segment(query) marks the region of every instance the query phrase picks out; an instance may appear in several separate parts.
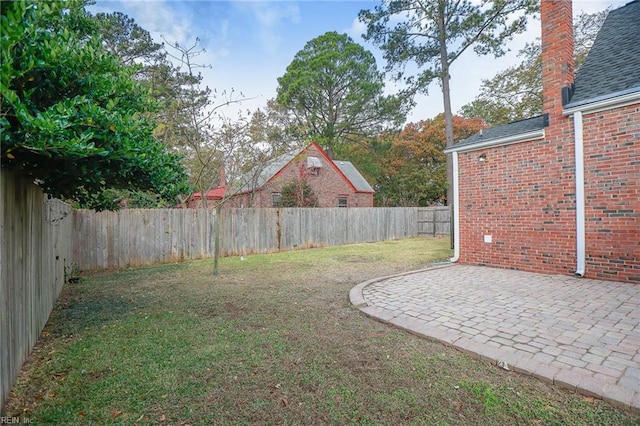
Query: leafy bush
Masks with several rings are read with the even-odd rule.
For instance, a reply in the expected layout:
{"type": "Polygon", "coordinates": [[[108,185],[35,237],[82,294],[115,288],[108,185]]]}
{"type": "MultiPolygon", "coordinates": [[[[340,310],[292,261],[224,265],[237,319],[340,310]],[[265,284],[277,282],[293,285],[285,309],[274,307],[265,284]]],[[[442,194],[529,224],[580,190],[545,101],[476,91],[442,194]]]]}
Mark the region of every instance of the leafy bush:
{"type": "Polygon", "coordinates": [[[85,1],[45,2],[21,0],[3,3],[1,14],[1,77],[0,154],[3,166],[31,179],[50,195],[83,203],[90,201],[94,195],[108,188],[154,191],[167,200],[187,190],[185,171],[179,156],[168,152],[165,146],[151,135],[156,125],[148,117],[155,105],[144,89],[132,78],[136,68],[122,65],[118,59],[103,49],[93,18],[84,10],[85,1]]]}

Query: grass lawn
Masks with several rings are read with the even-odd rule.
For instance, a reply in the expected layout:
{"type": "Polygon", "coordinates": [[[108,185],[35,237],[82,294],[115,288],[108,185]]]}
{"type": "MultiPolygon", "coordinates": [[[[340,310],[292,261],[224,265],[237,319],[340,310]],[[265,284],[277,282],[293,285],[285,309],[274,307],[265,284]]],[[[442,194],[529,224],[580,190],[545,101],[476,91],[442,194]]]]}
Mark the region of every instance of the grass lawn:
{"type": "Polygon", "coordinates": [[[502,370],[443,345],[372,320],[349,304],[348,292],[354,285],[371,278],[419,268],[451,256],[448,239],[411,239],[264,255],[220,259],[220,275],[212,276],[212,260],[157,266],[89,276],[67,285],[31,357],[24,367],[8,403],[4,414],[29,418],[35,424],[288,424],[436,425],[455,424],[503,425],[508,424],[637,424],[638,418],[599,401],[552,387],[533,378],[502,370]]]}

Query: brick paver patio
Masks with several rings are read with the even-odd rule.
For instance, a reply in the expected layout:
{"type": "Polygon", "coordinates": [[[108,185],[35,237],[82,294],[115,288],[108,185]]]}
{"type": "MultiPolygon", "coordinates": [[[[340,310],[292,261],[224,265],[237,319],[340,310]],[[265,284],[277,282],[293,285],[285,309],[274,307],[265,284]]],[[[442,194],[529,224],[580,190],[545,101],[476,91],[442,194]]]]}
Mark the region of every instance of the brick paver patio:
{"type": "Polygon", "coordinates": [[[583,394],[602,398],[614,404],[640,412],[640,285],[555,275],[547,275],[475,266],[453,265],[372,280],[358,285],[351,290],[350,297],[352,303],[367,314],[418,334],[433,338],[521,373],[530,374],[549,382],[578,391],[583,394]]]}

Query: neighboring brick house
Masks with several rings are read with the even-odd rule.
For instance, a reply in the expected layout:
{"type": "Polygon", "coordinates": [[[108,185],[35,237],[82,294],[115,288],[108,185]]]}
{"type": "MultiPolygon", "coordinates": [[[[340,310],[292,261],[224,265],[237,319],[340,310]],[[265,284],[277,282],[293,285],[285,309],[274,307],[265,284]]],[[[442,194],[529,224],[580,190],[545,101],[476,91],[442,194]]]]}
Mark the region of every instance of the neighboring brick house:
{"type": "Polygon", "coordinates": [[[227,192],[234,192],[225,203],[224,207],[276,207],[283,187],[294,180],[306,179],[313,192],[317,196],[319,207],[372,207],[374,191],[352,163],[345,161],[332,161],[317,143],[313,142],[298,152],[283,155],[254,170],[245,176],[243,186],[239,188],[228,188],[227,192]]]}
{"type": "Polygon", "coordinates": [[[570,0],[541,0],[543,84],[543,115],[485,130],[458,143],[444,152],[452,153],[454,168],[454,198],[455,252],[453,260],[463,263],[550,273],[560,273],[627,282],[640,282],[640,4],[637,0],[609,13],[586,60],[573,79],[572,5],[570,0]]]}

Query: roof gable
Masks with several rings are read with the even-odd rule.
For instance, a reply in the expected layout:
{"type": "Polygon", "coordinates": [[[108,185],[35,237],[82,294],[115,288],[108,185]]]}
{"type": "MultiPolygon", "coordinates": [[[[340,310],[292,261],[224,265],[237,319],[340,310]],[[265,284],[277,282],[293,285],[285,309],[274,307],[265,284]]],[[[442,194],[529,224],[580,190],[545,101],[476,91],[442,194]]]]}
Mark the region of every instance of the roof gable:
{"type": "Polygon", "coordinates": [[[287,166],[299,156],[307,151],[311,148],[315,148],[326,161],[345,181],[355,192],[374,192],[373,188],[366,181],[353,164],[347,161],[339,161],[339,163],[331,160],[328,156],[316,142],[312,142],[301,150],[295,152],[284,154],[270,161],[260,170],[258,166],[244,176],[242,182],[246,183],[234,193],[249,192],[260,188],[270,181],[278,176],[287,166]]]}
{"type": "Polygon", "coordinates": [[[572,107],[613,97],[624,94],[640,91],[640,1],[636,0],[624,6],[610,12],[605,20],[587,57],[576,75],[573,92],[569,104],[564,107],[572,107]]]}

